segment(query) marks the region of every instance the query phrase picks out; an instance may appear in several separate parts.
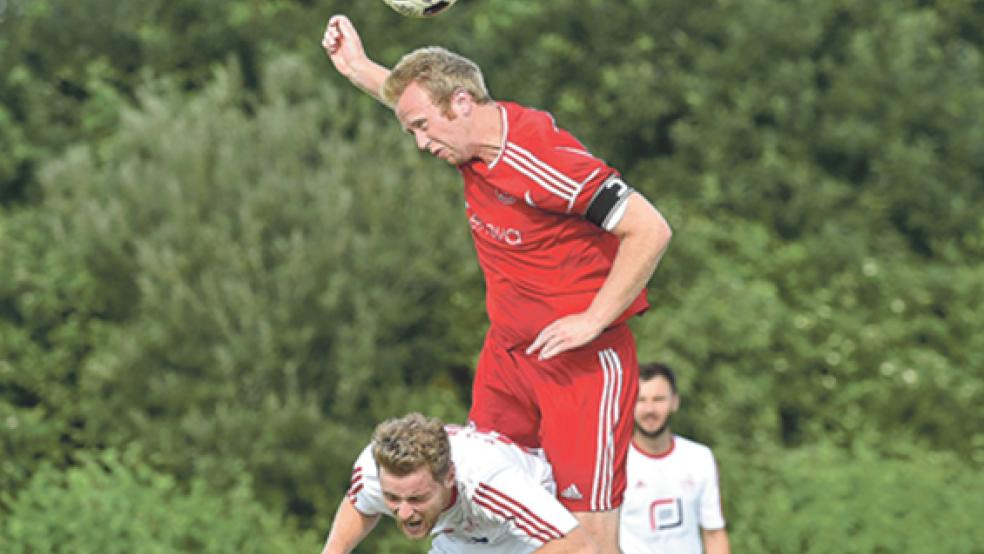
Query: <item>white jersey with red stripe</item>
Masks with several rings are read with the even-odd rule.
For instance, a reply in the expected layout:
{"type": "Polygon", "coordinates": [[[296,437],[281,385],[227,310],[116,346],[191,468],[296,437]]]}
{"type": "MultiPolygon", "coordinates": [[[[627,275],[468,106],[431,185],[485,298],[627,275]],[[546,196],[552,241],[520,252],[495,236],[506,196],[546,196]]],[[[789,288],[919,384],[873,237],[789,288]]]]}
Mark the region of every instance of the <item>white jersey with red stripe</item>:
{"type": "Polygon", "coordinates": [[[679,436],[674,436],[670,451],[660,455],[653,455],[643,452],[633,443],[629,450],[627,466],[627,486],[622,507],[620,526],[620,545],[625,552],[639,553],[670,552],[676,554],[700,554],[702,550],[700,528],[712,530],[724,528],[725,522],[721,506],[716,464],[711,450],[706,446],[679,436]]]}
{"type": "MultiPolygon", "coordinates": [[[[550,465],[539,450],[525,449],[494,433],[483,433],[471,428],[448,425],[447,429],[455,468],[456,494],[452,505],[441,514],[432,531],[431,554],[476,553],[500,554],[532,552],[551,540],[561,538],[577,526],[577,521],[556,499],[556,487],[550,465]]],[[[370,443],[361,454],[355,464],[350,488],[347,495],[357,511],[368,516],[383,514],[392,516],[383,499],[370,443]]]]}
{"type": "MultiPolygon", "coordinates": [[[[478,257],[486,279],[488,313],[494,332],[502,344],[513,346],[533,340],[544,326],[563,316],[585,311],[608,275],[620,241],[609,231],[617,225],[632,189],[621,180],[619,173],[588,151],[574,136],[557,126],[549,113],[506,102],[498,103],[503,123],[502,151],[489,165],[477,159],[458,166],[464,180],[466,209],[478,257]]],[[[612,325],[622,322],[648,308],[644,290],[612,325]]]]}

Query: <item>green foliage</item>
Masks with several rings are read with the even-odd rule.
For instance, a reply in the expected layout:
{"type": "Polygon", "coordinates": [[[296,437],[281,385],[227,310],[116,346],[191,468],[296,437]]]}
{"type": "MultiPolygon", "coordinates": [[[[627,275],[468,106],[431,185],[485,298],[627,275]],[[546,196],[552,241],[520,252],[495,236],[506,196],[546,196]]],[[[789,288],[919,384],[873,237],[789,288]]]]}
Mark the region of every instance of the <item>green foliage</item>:
{"type": "Polygon", "coordinates": [[[314,551],[318,543],[310,536],[300,534],[283,523],[282,518],[260,505],[253,497],[248,479],[239,467],[233,465],[226,468],[236,485],[226,492],[213,491],[203,480],[194,479],[184,487],[172,477],[152,470],[133,453],[121,457],[109,449],[98,456],[81,455],[77,467],[61,471],[46,465],[37,471],[31,481],[10,504],[10,512],[0,522],[0,541],[4,552],[11,554],[71,552],[131,553],[136,551],[154,553],[256,553],[314,551]]]}
{"type": "Polygon", "coordinates": [[[8,215],[0,212],[0,491],[14,490],[27,479],[39,459],[62,463],[80,443],[77,433],[85,415],[78,388],[77,363],[105,339],[98,320],[107,310],[95,293],[97,284],[65,237],[48,225],[43,211],[24,211],[8,215]],[[53,247],[61,243],[69,247],[53,247]]]}
{"type": "Polygon", "coordinates": [[[984,364],[981,327],[973,315],[980,311],[984,268],[975,263],[915,262],[910,254],[880,255],[831,233],[788,243],[760,224],[720,217],[713,221],[695,215],[680,222],[666,263],[659,271],[655,310],[633,325],[641,338],[640,355],[646,359],[665,358],[681,373],[681,391],[686,407],[681,414],[680,429],[715,443],[751,448],[778,443],[794,445],[826,438],[848,445],[860,436],[890,445],[902,438],[976,457],[981,450],[980,417],[974,413],[983,393],[979,370],[984,364]]]}
{"type": "Polygon", "coordinates": [[[892,552],[932,552],[956,554],[980,551],[984,533],[974,516],[984,510],[984,497],[974,493],[984,485],[980,473],[962,464],[949,454],[907,448],[896,454],[880,455],[861,448],[850,452],[823,444],[806,448],[786,451],[767,449],[752,456],[717,453],[721,470],[723,494],[733,550],[746,552],[824,554],[872,554],[892,552]]]}
{"type": "Polygon", "coordinates": [[[138,439],[170,471],[224,483],[227,463],[240,460],[255,477],[261,497],[305,517],[332,510],[348,479],[348,469],[375,421],[416,408],[459,421],[463,419],[472,358],[483,332],[480,318],[478,275],[457,206],[453,173],[435,180],[395,126],[383,133],[372,119],[362,123],[331,89],[320,87],[297,59],[285,58],[271,64],[261,100],[252,102],[236,72],[219,71],[214,83],[193,99],[164,88],[141,95],[142,111],[125,111],[119,133],[96,148],[76,148],[41,172],[48,225],[71,238],[85,274],[92,275],[93,293],[107,308],[105,339],[74,368],[84,416],[79,433],[85,445],[122,445],[138,439]],[[387,164],[362,163],[365,150],[377,153],[387,164]],[[473,328],[455,325],[473,319],[473,328]]]}
{"type": "Polygon", "coordinates": [[[116,128],[118,112],[146,79],[165,74],[189,89],[201,88],[210,77],[213,65],[233,59],[241,65],[250,87],[258,88],[260,52],[273,44],[292,45],[297,37],[317,34],[317,27],[304,24],[298,10],[307,3],[286,0],[203,2],[195,0],[142,0],[138,2],[118,2],[111,0],[4,0],[0,7],[0,146],[11,145],[12,159],[0,161],[0,203],[15,204],[28,200],[36,203],[39,193],[34,175],[40,161],[58,154],[72,142],[106,136],[116,128]]]}
{"type": "MultiPolygon", "coordinates": [[[[593,150],[613,163],[668,216],[676,236],[649,289],[654,310],[634,323],[642,358],[667,360],[680,371],[684,405],[674,427],[714,446],[721,456],[735,551],[797,552],[972,551],[981,538],[962,515],[981,512],[970,496],[984,453],[981,414],[984,359],[984,186],[984,81],[980,1],[641,0],[463,1],[437,20],[411,21],[374,2],[322,0],[224,1],[0,0],[0,492],[0,523],[38,480],[81,474],[98,483],[95,461],[78,462],[77,453],[139,444],[155,468],[152,478],[138,461],[117,463],[146,489],[184,495],[205,481],[214,495],[246,490],[234,466],[250,476],[257,502],[323,534],[347,484],[351,463],[378,419],[416,409],[459,422],[467,411],[471,369],[486,326],[481,279],[467,235],[456,174],[415,152],[387,112],[334,73],[318,44],[328,15],[342,10],[356,22],[370,55],[389,65],[411,48],[438,42],[480,62],[494,95],[548,109],[593,150]]],[[[407,543],[385,524],[363,548],[368,552],[407,552],[407,543]]]]}

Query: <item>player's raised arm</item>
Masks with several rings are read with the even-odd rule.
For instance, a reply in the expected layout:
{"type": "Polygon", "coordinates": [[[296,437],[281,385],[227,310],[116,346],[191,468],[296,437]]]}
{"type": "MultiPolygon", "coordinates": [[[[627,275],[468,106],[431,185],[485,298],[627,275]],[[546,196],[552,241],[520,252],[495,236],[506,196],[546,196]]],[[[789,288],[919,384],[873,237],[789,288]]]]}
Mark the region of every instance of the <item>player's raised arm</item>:
{"type": "Polygon", "coordinates": [[[349,554],[372,530],[378,522],[380,516],[367,516],[361,513],[345,498],[341,502],[325,545],[322,554],[349,554]]]}
{"type": "Polygon", "coordinates": [[[351,21],[345,15],[334,15],[329,20],[323,38],[322,45],[337,71],[348,79],[355,85],[381,102],[385,103],[380,94],[380,89],[390,70],[367,57],[359,35],[351,21]]]}

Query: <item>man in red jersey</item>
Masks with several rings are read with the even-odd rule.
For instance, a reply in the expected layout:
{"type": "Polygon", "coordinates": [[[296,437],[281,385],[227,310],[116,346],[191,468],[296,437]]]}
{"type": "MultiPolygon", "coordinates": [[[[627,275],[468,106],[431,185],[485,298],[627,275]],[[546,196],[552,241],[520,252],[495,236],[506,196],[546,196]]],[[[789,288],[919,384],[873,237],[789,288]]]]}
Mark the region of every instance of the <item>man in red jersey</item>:
{"type": "Polygon", "coordinates": [[[550,114],[506,102],[496,102],[487,93],[479,67],[471,61],[440,48],[423,48],[406,55],[392,71],[367,58],[357,31],[344,15],[330,18],[322,43],[336,69],[356,86],[393,108],[402,127],[413,136],[419,148],[457,167],[464,180],[466,212],[487,286],[487,309],[491,323],[476,371],[470,420],[478,428],[499,431],[524,446],[543,448],[554,467],[560,498],[605,552],[618,552],[618,512],[625,486],[625,461],[632,430],[632,412],[639,382],[634,340],[625,321],[648,308],[644,289],[669,241],[672,232],[657,210],[622,180],[618,172],[588,152],[572,135],[556,126],[550,114]]]}

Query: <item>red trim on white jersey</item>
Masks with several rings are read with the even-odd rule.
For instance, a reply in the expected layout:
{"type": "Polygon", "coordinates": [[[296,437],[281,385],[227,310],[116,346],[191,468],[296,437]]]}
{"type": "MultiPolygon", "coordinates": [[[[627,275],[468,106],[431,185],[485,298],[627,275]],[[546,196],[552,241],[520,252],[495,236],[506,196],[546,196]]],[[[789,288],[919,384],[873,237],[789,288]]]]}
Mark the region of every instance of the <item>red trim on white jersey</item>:
{"type": "Polygon", "coordinates": [[[452,508],[457,503],[459,494],[458,492],[457,485],[452,487],[452,494],[450,498],[448,503],[442,512],[445,512],[452,508]]]}
{"type": "Polygon", "coordinates": [[[356,500],[357,495],[363,487],[362,476],[362,466],[356,466],[353,470],[349,488],[346,495],[353,504],[356,500]]]}
{"type": "Polygon", "coordinates": [[[564,534],[557,528],[536,515],[533,511],[526,506],[491,486],[481,482],[478,487],[474,497],[475,503],[507,520],[511,520],[516,526],[530,537],[543,543],[562,538],[564,534]]]}
{"type": "Polygon", "coordinates": [[[451,424],[445,425],[445,429],[449,437],[454,436],[462,432],[467,432],[474,436],[479,436],[519,448],[529,454],[536,456],[542,455],[544,449],[526,446],[516,442],[508,436],[500,433],[492,429],[477,425],[473,422],[470,422],[465,426],[451,424]]]}
{"type": "Polygon", "coordinates": [[[664,452],[656,454],[651,453],[646,450],[633,439],[632,443],[632,447],[641,454],[648,458],[657,459],[662,459],[672,454],[676,446],[675,437],[671,435],[670,440],[671,440],[670,447],[664,452]]]}

